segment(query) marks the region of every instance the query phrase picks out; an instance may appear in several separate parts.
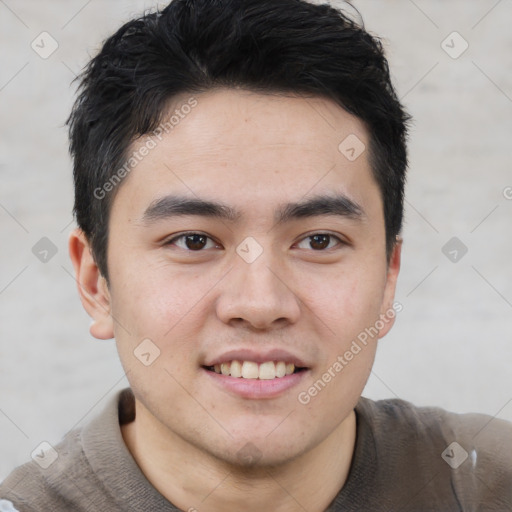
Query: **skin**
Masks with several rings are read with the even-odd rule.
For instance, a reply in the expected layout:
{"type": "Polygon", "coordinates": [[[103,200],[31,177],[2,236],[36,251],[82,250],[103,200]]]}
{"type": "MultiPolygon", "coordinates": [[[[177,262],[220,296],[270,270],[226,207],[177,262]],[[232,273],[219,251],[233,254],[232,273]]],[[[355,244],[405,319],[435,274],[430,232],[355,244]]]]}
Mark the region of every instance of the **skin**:
{"type": "MultiPolygon", "coordinates": [[[[70,251],[83,304],[93,320],[91,335],[103,339],[115,337],[121,359],[136,398],[136,420],[122,428],[124,440],[145,475],[160,493],[182,510],[219,511],[323,511],[346,482],[356,439],[355,407],[371,370],[378,340],[390,330],[393,319],[306,405],[299,403],[297,395],[315,383],[363,331],[391,309],[400,265],[401,244],[398,240],[388,265],[386,253],[382,197],[371,173],[367,151],[351,162],[338,149],[340,142],[353,133],[368,147],[368,133],[362,122],[327,99],[255,94],[247,91],[222,89],[195,96],[199,105],[154,147],[121,184],[110,211],[108,255],[109,283],[98,272],[86,238],[78,229],[70,237],[70,251]],[[232,348],[262,351],[272,348],[284,349],[307,362],[308,370],[298,385],[270,399],[246,399],[220,389],[202,367],[208,359],[232,348]],[[236,221],[195,215],[167,217],[147,223],[143,213],[156,200],[169,194],[222,202],[241,213],[236,221]],[[346,195],[365,212],[358,220],[339,215],[317,215],[276,224],[274,215],[281,205],[333,193],[346,195]],[[166,245],[162,242],[188,231],[200,232],[211,238],[204,250],[190,251],[183,238],[166,245]],[[161,355],[148,367],[134,357],[134,349],[147,337],[159,348],[161,355]],[[253,237],[264,251],[253,263],[246,263],[235,250],[246,237],[253,237]],[[333,235],[327,248],[313,249],[311,235],[326,233],[333,235]],[[258,456],[242,461],[238,452],[245,448],[258,456]]],[[[133,150],[141,147],[147,136],[133,144],[133,150]]],[[[182,96],[175,103],[186,102],[189,96],[182,96]]]]}

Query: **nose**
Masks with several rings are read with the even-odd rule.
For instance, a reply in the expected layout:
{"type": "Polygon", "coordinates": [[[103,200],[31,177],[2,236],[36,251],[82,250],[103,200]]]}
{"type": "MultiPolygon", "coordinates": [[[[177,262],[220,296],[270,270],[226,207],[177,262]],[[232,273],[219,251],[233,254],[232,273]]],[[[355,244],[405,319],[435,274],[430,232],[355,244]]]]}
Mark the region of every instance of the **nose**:
{"type": "Polygon", "coordinates": [[[248,263],[237,256],[234,267],[223,282],[222,290],[217,299],[216,309],[218,318],[226,324],[244,326],[257,330],[276,328],[297,322],[300,315],[300,301],[292,289],[293,283],[290,276],[279,263],[276,258],[271,256],[269,250],[264,252],[254,262],[248,263]]]}

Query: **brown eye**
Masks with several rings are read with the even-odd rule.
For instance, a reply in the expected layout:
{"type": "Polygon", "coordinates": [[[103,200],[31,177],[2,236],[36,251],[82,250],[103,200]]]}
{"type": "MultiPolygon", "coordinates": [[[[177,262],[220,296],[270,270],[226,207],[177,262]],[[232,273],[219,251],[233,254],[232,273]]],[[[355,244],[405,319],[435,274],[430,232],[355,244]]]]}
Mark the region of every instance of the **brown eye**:
{"type": "Polygon", "coordinates": [[[207,242],[207,237],[203,235],[193,234],[195,235],[186,235],[185,239],[185,243],[188,249],[192,250],[194,251],[203,249],[206,246],[207,242]]]}
{"type": "Polygon", "coordinates": [[[336,236],[324,233],[319,233],[305,237],[299,242],[298,247],[302,249],[312,249],[315,251],[322,251],[326,249],[330,249],[338,245],[343,245],[343,242],[336,236]]]}
{"type": "Polygon", "coordinates": [[[201,233],[186,233],[175,237],[168,241],[165,245],[171,246],[175,246],[181,249],[192,252],[200,252],[204,249],[208,249],[217,247],[217,244],[209,237],[201,233]]]}
{"type": "Polygon", "coordinates": [[[310,246],[315,250],[319,250],[324,249],[329,246],[330,239],[330,235],[313,235],[315,236],[310,237],[310,246]]]}

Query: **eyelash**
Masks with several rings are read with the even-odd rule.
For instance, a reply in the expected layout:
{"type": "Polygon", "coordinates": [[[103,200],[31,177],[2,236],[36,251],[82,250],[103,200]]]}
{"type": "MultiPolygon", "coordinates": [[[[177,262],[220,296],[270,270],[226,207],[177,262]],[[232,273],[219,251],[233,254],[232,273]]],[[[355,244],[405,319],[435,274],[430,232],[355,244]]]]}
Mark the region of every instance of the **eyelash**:
{"type": "MultiPolygon", "coordinates": [[[[303,241],[318,235],[323,236],[328,236],[332,239],[335,239],[337,242],[336,246],[325,249],[318,250],[308,249],[316,252],[325,252],[333,249],[339,246],[347,245],[348,244],[334,234],[327,232],[315,232],[301,238],[297,243],[299,243],[303,241]]],[[[207,235],[203,233],[199,232],[186,232],[179,235],[173,237],[164,242],[164,245],[167,246],[173,245],[178,240],[183,239],[191,235],[197,235],[202,236],[213,242],[217,244],[214,239],[207,235]]],[[[204,252],[205,249],[195,251],[193,250],[180,248],[188,252],[204,252]]]]}

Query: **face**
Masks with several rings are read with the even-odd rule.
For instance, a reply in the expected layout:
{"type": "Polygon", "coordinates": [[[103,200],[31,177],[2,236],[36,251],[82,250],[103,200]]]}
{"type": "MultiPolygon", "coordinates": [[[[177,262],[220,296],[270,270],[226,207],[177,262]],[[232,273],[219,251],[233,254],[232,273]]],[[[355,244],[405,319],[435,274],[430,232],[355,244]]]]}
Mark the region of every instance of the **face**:
{"type": "MultiPolygon", "coordinates": [[[[340,145],[348,136],[368,147],[368,134],[363,124],[327,99],[263,95],[237,90],[219,90],[194,96],[195,106],[167,133],[137,141],[131,150],[138,151],[145,145],[152,147],[120,185],[111,210],[108,252],[109,288],[104,301],[110,315],[97,313],[98,337],[107,337],[110,327],[135,396],[155,425],[206,454],[231,463],[241,463],[247,453],[262,464],[285,462],[315,447],[342,425],[355,405],[370,374],[378,338],[386,334],[393,322],[392,303],[399,262],[399,245],[387,266],[382,199],[370,169],[367,150],[355,159],[350,149],[340,145]],[[380,334],[364,337],[365,330],[377,326],[380,334]]],[[[183,96],[177,106],[190,102],[190,96],[183,96]]]]}

